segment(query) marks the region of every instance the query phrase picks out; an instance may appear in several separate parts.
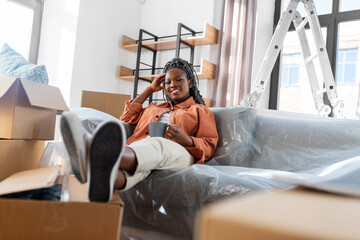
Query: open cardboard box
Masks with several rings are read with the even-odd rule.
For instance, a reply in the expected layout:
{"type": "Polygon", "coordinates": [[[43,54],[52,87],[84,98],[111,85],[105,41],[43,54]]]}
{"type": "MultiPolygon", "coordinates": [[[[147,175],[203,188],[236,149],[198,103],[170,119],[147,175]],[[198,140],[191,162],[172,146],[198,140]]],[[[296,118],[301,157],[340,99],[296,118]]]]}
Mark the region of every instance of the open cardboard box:
{"type": "Polygon", "coordinates": [[[56,113],[59,110],[63,111],[68,109],[61,93],[59,89],[55,87],[23,79],[11,77],[0,77],[0,138],[11,139],[28,139],[51,140],[54,138],[54,133],[56,113]]]}
{"type": "Polygon", "coordinates": [[[275,190],[267,192],[255,193],[248,196],[237,197],[222,201],[206,207],[198,214],[196,222],[196,240],[227,239],[272,239],[277,240],[300,239],[360,239],[360,230],[359,226],[360,218],[360,199],[351,197],[344,195],[315,190],[314,188],[297,187],[291,190],[275,190]]]}
{"type": "Polygon", "coordinates": [[[123,203],[117,194],[115,193],[110,203],[100,203],[88,202],[83,194],[86,193],[86,186],[79,184],[73,176],[59,176],[60,171],[59,167],[54,166],[25,171],[14,174],[0,183],[0,195],[17,192],[49,187],[59,180],[62,182],[66,179],[66,190],[70,195],[69,202],[36,200],[29,200],[0,198],[0,235],[2,239],[90,239],[119,239],[123,212],[123,203]]]}

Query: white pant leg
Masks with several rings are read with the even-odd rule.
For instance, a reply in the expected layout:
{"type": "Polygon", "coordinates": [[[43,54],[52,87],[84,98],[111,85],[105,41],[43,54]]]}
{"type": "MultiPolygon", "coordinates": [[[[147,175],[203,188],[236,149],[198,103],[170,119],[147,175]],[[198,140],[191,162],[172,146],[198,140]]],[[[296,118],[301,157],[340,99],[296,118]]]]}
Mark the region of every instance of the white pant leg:
{"type": "Polygon", "coordinates": [[[184,147],[179,144],[167,139],[160,137],[150,137],[134,142],[128,146],[134,151],[137,158],[138,164],[135,174],[131,175],[124,171],[127,179],[126,185],[123,190],[126,190],[130,188],[147,177],[151,172],[153,170],[178,169],[180,170],[188,167],[194,163],[194,158],[184,147]]]}

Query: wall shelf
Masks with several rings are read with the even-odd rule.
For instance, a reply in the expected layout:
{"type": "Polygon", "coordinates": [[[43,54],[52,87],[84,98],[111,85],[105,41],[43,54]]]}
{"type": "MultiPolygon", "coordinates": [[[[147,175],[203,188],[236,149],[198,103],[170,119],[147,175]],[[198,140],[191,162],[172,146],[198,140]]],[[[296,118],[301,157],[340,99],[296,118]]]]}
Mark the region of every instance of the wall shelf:
{"type": "MultiPolygon", "coordinates": [[[[200,70],[197,74],[199,79],[214,79],[215,77],[215,64],[213,64],[205,59],[201,59],[201,63],[200,70]]],[[[135,70],[122,66],[120,66],[118,72],[118,78],[121,79],[128,80],[132,80],[135,78],[134,73],[135,70]]],[[[147,75],[139,75],[139,78],[149,81],[153,81],[156,77],[160,75],[161,74],[156,74],[152,75],[151,74],[147,75]]],[[[149,71],[151,70],[150,68],[149,71]]]]}
{"type": "MultiPolygon", "coordinates": [[[[175,50],[175,57],[180,57],[180,49],[185,48],[190,48],[190,60],[188,61],[195,69],[199,69],[193,65],[195,46],[210,45],[217,44],[218,34],[218,30],[205,22],[204,25],[203,31],[197,32],[181,23],[178,23],[177,34],[168,36],[158,36],[143,29],[139,29],[139,37],[138,41],[127,36],[123,35],[121,41],[121,48],[131,51],[137,54],[136,66],[134,70],[123,66],[119,66],[118,73],[118,78],[121,79],[134,81],[133,98],[136,98],[138,89],[139,80],[146,81],[151,83],[159,74],[156,74],[162,69],[156,67],[157,52],[164,50],[175,50]],[[143,51],[152,51],[152,64],[141,62],[141,55],[143,51]],[[151,36],[145,40],[144,35],[151,36]],[[140,68],[143,64],[148,68],[140,68]],[[186,30],[187,32],[182,34],[182,30],[186,30]]],[[[200,70],[197,74],[199,79],[215,79],[215,65],[201,58],[200,70]]],[[[152,100],[152,94],[149,98],[150,103],[152,100]]]]}
{"type": "MultiPolygon", "coordinates": [[[[201,36],[197,36],[181,38],[182,43],[180,45],[181,48],[189,47],[185,44],[192,46],[212,45],[217,44],[218,34],[218,30],[212,26],[207,23],[204,23],[204,28],[203,32],[201,36]]],[[[143,46],[156,51],[163,50],[167,50],[176,49],[176,39],[172,40],[157,41],[147,42],[142,43],[143,46]]],[[[133,52],[137,52],[138,46],[137,41],[123,34],[121,41],[121,47],[128,50],[133,52]]],[[[142,50],[146,51],[146,48],[142,48],[142,50]]]]}

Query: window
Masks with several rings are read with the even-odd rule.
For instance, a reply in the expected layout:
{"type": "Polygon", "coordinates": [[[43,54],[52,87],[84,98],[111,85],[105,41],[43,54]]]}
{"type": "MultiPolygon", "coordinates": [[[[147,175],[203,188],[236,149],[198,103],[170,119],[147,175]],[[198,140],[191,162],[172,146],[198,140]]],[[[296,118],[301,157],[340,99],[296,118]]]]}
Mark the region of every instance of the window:
{"type": "MultiPolygon", "coordinates": [[[[360,59],[357,57],[360,44],[360,5],[359,1],[347,0],[313,0],[318,16],[331,66],[335,79],[339,98],[345,101],[345,105],[344,114],[345,118],[355,118],[358,108],[360,113],[360,106],[358,106],[359,92],[359,72],[356,68],[360,67],[358,63],[360,59]]],[[[293,39],[286,37],[290,34],[297,35],[292,25],[291,25],[284,41],[282,52],[282,60],[276,64],[271,78],[269,108],[312,114],[317,114],[314,102],[308,80],[303,85],[303,79],[307,78],[301,58],[299,70],[299,82],[296,90],[288,87],[291,83],[284,80],[286,59],[286,54],[296,52],[296,47],[293,43],[293,39]]],[[[276,9],[274,17],[274,23],[276,26],[282,13],[287,7],[290,0],[276,0],[276,9]]],[[[297,9],[304,18],[306,16],[302,1],[300,1],[297,9]]],[[[319,67],[319,60],[315,65],[316,74],[320,80],[322,73],[319,67]]],[[[325,92],[324,97],[324,103],[330,105],[329,101],[325,92]]],[[[319,82],[320,91],[323,87],[323,83],[319,82]]],[[[312,44],[309,41],[310,49],[312,44]]],[[[310,31],[307,25],[307,31],[310,31]]]]}
{"type": "Polygon", "coordinates": [[[297,54],[287,54],[283,55],[282,63],[281,78],[281,87],[293,86],[297,86],[299,83],[299,77],[300,57],[300,53],[295,53],[297,54]]]}
{"type": "Polygon", "coordinates": [[[356,82],[356,72],[357,56],[358,50],[356,49],[342,49],[338,51],[338,53],[336,79],[336,81],[338,85],[343,84],[355,84],[356,82]]]}
{"type": "MultiPolygon", "coordinates": [[[[328,14],[332,12],[332,8],[333,0],[313,0],[316,6],[316,10],[318,15],[328,14]]],[[[301,15],[301,16],[305,16],[306,15],[306,11],[303,4],[301,4],[301,0],[300,2],[297,9],[301,15]]],[[[283,3],[283,9],[284,11],[287,7],[290,1],[291,0],[284,0],[283,3]]],[[[354,0],[349,0],[352,1],[354,0]]]]}
{"type": "Polygon", "coordinates": [[[37,0],[0,0],[0,48],[5,41],[13,48],[31,62],[36,64],[37,60],[40,34],[41,20],[43,1],[37,0]]]}

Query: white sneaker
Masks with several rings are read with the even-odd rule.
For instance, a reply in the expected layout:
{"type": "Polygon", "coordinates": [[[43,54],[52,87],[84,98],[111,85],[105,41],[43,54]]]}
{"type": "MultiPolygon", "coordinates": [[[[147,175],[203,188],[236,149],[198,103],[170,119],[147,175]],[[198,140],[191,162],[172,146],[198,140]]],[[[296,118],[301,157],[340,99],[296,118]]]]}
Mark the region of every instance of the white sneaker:
{"type": "Polygon", "coordinates": [[[114,185],[119,169],[120,162],[125,145],[126,139],[126,134],[125,129],[121,123],[112,120],[108,120],[101,123],[95,130],[90,144],[88,174],[88,179],[89,183],[88,187],[89,201],[106,202],[110,201],[113,193],[114,185]]]}
{"type": "Polygon", "coordinates": [[[71,166],[75,176],[81,183],[85,183],[87,180],[87,147],[89,140],[88,134],[83,128],[78,117],[74,113],[70,112],[64,112],[62,115],[60,124],[63,140],[70,158],[71,166]]]}

